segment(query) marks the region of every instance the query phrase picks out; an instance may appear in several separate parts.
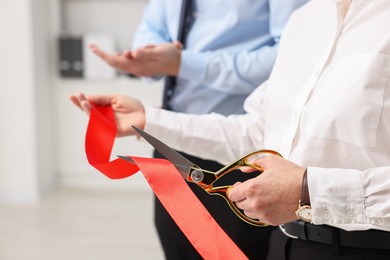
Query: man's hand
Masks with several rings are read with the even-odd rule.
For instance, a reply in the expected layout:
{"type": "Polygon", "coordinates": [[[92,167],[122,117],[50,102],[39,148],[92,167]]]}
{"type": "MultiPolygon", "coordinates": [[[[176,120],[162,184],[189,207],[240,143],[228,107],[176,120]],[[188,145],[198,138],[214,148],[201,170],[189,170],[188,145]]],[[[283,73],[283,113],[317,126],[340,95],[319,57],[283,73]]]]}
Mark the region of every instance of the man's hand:
{"type": "Polygon", "coordinates": [[[136,133],[132,127],[133,125],[141,129],[144,129],[145,123],[145,113],[143,104],[137,99],[122,95],[107,94],[105,95],[95,95],[86,97],[82,92],[78,94],[68,96],[72,102],[83,111],[89,115],[92,107],[91,103],[101,106],[111,106],[114,112],[115,116],[115,121],[117,128],[117,135],[118,137],[130,135],[135,135],[136,133]]]}
{"type": "MultiPolygon", "coordinates": [[[[229,199],[236,203],[237,207],[243,210],[246,215],[251,218],[258,219],[262,222],[272,225],[277,225],[289,222],[297,219],[295,214],[301,195],[301,191],[302,179],[305,168],[299,166],[287,160],[277,156],[270,155],[262,158],[256,159],[253,163],[259,166],[263,169],[263,173],[257,177],[235,185],[229,190],[228,195],[229,199]]],[[[249,171],[246,167],[243,171],[249,171]]]]}
{"type": "Polygon", "coordinates": [[[175,76],[178,74],[180,66],[182,45],[178,42],[172,43],[165,43],[157,45],[149,45],[130,51],[126,51],[122,54],[116,53],[112,55],[105,52],[94,45],[90,46],[91,50],[113,68],[123,72],[139,76],[151,76],[170,75],[175,76]]]}

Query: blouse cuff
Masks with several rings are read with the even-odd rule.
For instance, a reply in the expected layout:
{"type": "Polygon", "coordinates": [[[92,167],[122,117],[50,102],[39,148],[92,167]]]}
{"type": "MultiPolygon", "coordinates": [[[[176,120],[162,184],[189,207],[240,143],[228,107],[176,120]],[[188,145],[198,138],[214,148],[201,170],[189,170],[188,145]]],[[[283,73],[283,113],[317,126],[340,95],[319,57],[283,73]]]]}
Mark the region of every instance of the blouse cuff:
{"type": "Polygon", "coordinates": [[[364,199],[360,176],[360,171],[348,169],[332,169],[326,168],[308,167],[308,179],[309,191],[313,216],[312,217],[314,224],[325,224],[334,225],[365,223],[364,199]]]}

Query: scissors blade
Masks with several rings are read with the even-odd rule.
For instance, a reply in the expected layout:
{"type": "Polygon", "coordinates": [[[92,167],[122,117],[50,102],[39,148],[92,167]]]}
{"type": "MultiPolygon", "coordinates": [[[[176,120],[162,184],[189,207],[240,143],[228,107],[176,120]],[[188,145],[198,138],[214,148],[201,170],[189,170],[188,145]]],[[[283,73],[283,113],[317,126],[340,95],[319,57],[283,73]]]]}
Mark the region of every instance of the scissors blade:
{"type": "MultiPolygon", "coordinates": [[[[174,164],[174,165],[179,171],[183,177],[184,178],[186,179],[188,175],[189,167],[189,166],[180,165],[172,163],[174,164]]],[[[135,161],[133,160],[128,156],[117,155],[118,158],[125,160],[131,163],[135,163],[135,161]]]]}
{"type": "Polygon", "coordinates": [[[177,152],[156,138],[142,130],[134,126],[132,126],[138,134],[139,134],[148,142],[162,155],[172,163],[174,164],[174,165],[178,170],[181,174],[184,179],[187,179],[190,169],[190,168],[194,166],[194,163],[193,163],[177,152]]]}
{"type": "Polygon", "coordinates": [[[118,158],[125,160],[132,163],[135,163],[131,158],[127,156],[117,155],[118,158]]]}

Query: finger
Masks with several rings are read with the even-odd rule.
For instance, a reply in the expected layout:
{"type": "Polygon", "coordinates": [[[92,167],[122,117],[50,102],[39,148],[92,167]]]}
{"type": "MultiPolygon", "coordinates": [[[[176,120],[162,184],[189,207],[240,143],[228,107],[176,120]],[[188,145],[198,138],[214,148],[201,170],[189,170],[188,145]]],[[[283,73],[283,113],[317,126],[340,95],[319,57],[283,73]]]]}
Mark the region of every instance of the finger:
{"type": "Polygon", "coordinates": [[[226,195],[230,200],[229,196],[229,193],[232,188],[237,186],[241,184],[241,182],[237,182],[235,183],[226,190],[226,195]]]}
{"type": "Polygon", "coordinates": [[[149,61],[153,60],[157,60],[156,59],[160,53],[159,52],[156,48],[152,48],[154,49],[144,49],[142,53],[142,56],[143,60],[149,61]]]}
{"type": "Polygon", "coordinates": [[[123,52],[123,56],[128,59],[133,59],[134,57],[133,53],[132,52],[132,51],[127,50],[123,52]]]}
{"type": "Polygon", "coordinates": [[[238,208],[243,211],[244,214],[249,217],[253,219],[258,219],[258,216],[252,209],[248,204],[248,201],[246,200],[242,200],[244,201],[237,202],[235,203],[237,207],[238,208]]]}
{"type": "Polygon", "coordinates": [[[87,99],[84,93],[79,93],[78,96],[78,101],[79,99],[81,109],[87,113],[89,115],[91,107],[91,105],[89,101],[87,99]]]}
{"type": "Polygon", "coordinates": [[[78,108],[82,109],[80,103],[80,102],[76,95],[69,95],[69,99],[71,100],[73,104],[77,106],[78,108]]]}
{"type": "Polygon", "coordinates": [[[90,48],[93,52],[95,54],[104,60],[108,61],[110,57],[110,55],[109,55],[105,52],[99,48],[95,45],[94,46],[93,44],[89,46],[90,48]]]}
{"type": "Polygon", "coordinates": [[[157,47],[156,46],[155,44],[148,44],[150,45],[146,45],[142,48],[148,49],[157,47]]]}
{"type": "Polygon", "coordinates": [[[92,43],[89,47],[92,52],[100,56],[100,54],[104,53],[102,50],[95,45],[93,44],[92,43]]]}
{"type": "Polygon", "coordinates": [[[257,212],[254,212],[248,203],[248,200],[241,200],[243,201],[235,202],[236,207],[240,209],[246,216],[252,219],[259,219],[258,214],[255,213],[257,212]]]}
{"type": "Polygon", "coordinates": [[[87,113],[89,115],[91,107],[91,105],[83,93],[79,93],[75,95],[70,95],[69,97],[72,102],[83,111],[87,113]]]}
{"type": "Polygon", "coordinates": [[[273,162],[273,158],[275,158],[275,156],[273,155],[265,155],[267,156],[259,157],[257,158],[252,161],[251,160],[251,165],[252,164],[260,168],[263,172],[267,170],[272,166],[273,162]]]}
{"type": "Polygon", "coordinates": [[[153,58],[155,54],[154,50],[156,49],[156,45],[148,45],[142,48],[136,49],[133,53],[135,58],[140,59],[148,59],[153,58]]]}
{"type": "Polygon", "coordinates": [[[81,106],[83,111],[85,111],[89,116],[91,108],[92,107],[89,101],[85,100],[84,100],[82,101],[81,102],[81,106]]]}
{"type": "Polygon", "coordinates": [[[235,202],[235,204],[237,207],[238,208],[242,211],[248,216],[248,214],[251,215],[253,215],[253,211],[251,209],[247,204],[248,204],[247,200],[242,200],[244,201],[235,202]]]}
{"type": "Polygon", "coordinates": [[[173,42],[173,43],[177,49],[181,50],[185,47],[184,46],[181,42],[177,41],[173,42]]]}
{"type": "Polygon", "coordinates": [[[254,219],[258,220],[259,218],[254,212],[247,210],[245,210],[243,211],[246,216],[252,219],[254,219]]]}
{"type": "Polygon", "coordinates": [[[227,194],[228,198],[233,202],[238,202],[246,199],[246,197],[244,194],[241,183],[236,183],[236,184],[228,189],[227,194]]]}
{"type": "Polygon", "coordinates": [[[94,44],[90,44],[88,47],[93,51],[96,49],[98,49],[98,47],[94,44]]]}
{"type": "Polygon", "coordinates": [[[112,105],[113,101],[114,103],[115,95],[90,95],[92,96],[88,96],[88,101],[100,106],[107,106],[112,105]]]}
{"type": "Polygon", "coordinates": [[[80,103],[83,101],[87,100],[87,99],[84,93],[81,92],[77,94],[78,100],[79,98],[80,103]]]}
{"type": "Polygon", "coordinates": [[[233,184],[233,187],[235,187],[241,184],[243,182],[237,182],[233,184]]]}
{"type": "Polygon", "coordinates": [[[242,166],[244,167],[240,167],[240,170],[245,173],[249,173],[253,172],[258,170],[253,168],[254,167],[246,166],[242,166]]]}
{"type": "Polygon", "coordinates": [[[134,50],[132,54],[135,60],[136,59],[142,59],[144,55],[144,51],[141,49],[136,49],[138,50],[134,50]]]}

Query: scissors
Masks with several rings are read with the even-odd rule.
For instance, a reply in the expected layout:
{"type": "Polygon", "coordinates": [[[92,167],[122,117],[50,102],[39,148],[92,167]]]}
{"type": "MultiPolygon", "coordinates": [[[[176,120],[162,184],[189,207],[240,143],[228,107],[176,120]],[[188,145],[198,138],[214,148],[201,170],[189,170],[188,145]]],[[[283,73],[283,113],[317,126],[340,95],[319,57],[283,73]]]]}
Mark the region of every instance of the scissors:
{"type": "MultiPolygon", "coordinates": [[[[214,187],[213,184],[220,178],[236,169],[244,166],[248,166],[258,171],[263,172],[262,168],[252,163],[254,159],[272,155],[283,157],[277,152],[272,150],[257,150],[246,155],[229,164],[215,172],[202,169],[168,146],[156,138],[142,130],[133,126],[136,132],[140,135],[155,148],[155,149],[172,163],[186,181],[195,183],[210,195],[217,195],[221,196],[225,199],[232,210],[240,219],[249,224],[256,226],[266,226],[268,225],[258,220],[250,218],[243,213],[227,196],[227,191],[232,185],[214,187]]],[[[120,158],[132,162],[132,159],[127,156],[117,156],[120,158]]]]}

